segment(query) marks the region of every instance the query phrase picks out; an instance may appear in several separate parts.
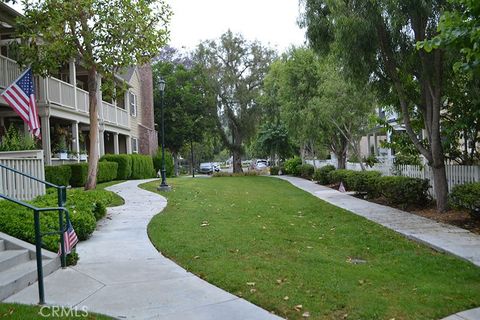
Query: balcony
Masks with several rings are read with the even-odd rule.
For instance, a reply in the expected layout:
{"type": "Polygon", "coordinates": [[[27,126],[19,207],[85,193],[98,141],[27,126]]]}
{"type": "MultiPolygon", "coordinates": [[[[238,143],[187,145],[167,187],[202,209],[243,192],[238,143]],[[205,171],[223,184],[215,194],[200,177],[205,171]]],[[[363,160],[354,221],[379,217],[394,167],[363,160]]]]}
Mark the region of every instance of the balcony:
{"type": "MultiPolygon", "coordinates": [[[[65,110],[69,110],[73,112],[84,113],[87,117],[89,113],[89,95],[87,91],[77,88],[72,84],[53,77],[47,78],[38,78],[36,82],[37,84],[37,100],[44,103],[57,106],[65,110]]],[[[129,127],[129,115],[127,111],[108,102],[102,101],[99,105],[99,118],[106,123],[127,128],[129,127]]],[[[15,61],[4,56],[0,55],[0,88],[5,88],[9,85],[19,76],[21,71],[15,61]]]]}

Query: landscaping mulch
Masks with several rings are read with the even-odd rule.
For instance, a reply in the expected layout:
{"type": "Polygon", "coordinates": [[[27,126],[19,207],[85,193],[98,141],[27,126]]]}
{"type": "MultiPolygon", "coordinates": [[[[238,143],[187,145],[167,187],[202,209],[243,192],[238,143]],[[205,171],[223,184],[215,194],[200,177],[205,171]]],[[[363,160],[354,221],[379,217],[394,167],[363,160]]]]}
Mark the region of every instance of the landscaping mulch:
{"type": "Polygon", "coordinates": [[[480,235],[480,219],[476,219],[472,218],[469,212],[465,210],[450,210],[445,213],[441,213],[437,212],[434,206],[429,208],[409,210],[409,212],[414,214],[434,220],[440,222],[452,225],[468,230],[473,233],[480,235]]]}

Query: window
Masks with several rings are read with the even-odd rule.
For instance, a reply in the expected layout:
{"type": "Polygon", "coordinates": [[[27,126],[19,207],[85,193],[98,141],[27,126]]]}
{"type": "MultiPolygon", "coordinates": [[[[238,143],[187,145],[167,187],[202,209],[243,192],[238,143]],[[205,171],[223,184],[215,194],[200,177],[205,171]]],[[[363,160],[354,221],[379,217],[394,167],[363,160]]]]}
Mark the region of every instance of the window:
{"type": "Polygon", "coordinates": [[[129,95],[130,112],[131,116],[136,117],[137,115],[137,99],[136,95],[130,92],[129,95]]]}
{"type": "Polygon", "coordinates": [[[138,153],[138,140],[137,138],[133,138],[131,139],[132,149],[132,153],[138,153]]]}

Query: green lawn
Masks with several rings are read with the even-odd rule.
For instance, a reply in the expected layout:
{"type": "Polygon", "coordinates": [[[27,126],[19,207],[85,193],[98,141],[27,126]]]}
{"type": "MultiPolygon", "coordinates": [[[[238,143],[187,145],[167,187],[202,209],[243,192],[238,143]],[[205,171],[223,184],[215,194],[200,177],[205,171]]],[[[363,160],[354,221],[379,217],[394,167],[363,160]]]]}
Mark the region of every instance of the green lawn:
{"type": "Polygon", "coordinates": [[[75,312],[74,310],[70,311],[67,309],[62,310],[56,309],[59,307],[47,306],[43,307],[26,305],[6,303],[0,303],[0,319],[24,320],[29,319],[74,319],[97,320],[107,320],[113,318],[92,313],[85,314],[80,308],[75,312]]]}
{"type": "MultiPolygon", "coordinates": [[[[156,247],[165,255],[211,283],[279,315],[291,319],[300,319],[307,311],[312,319],[360,319],[364,320],[385,319],[438,319],[459,311],[480,306],[480,268],[452,256],[439,253],[405,238],[383,227],[320,200],[292,186],[288,182],[268,177],[237,177],[201,179],[181,178],[168,180],[175,190],[164,194],[169,199],[165,212],[154,217],[148,227],[149,236],[156,247]],[[365,260],[367,263],[352,263],[353,259],[365,260]]],[[[142,187],[155,192],[158,182],[151,182],[142,187]]]]}

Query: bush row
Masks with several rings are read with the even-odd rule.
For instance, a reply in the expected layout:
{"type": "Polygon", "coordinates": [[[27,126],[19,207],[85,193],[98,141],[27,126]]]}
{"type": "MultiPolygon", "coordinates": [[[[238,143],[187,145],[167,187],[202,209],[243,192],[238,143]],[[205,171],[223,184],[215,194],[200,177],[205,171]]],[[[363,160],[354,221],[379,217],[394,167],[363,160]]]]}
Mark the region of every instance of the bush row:
{"type": "MultiPolygon", "coordinates": [[[[166,176],[169,177],[173,177],[174,175],[174,162],[172,154],[169,151],[165,150],[165,162],[166,176]]],[[[162,155],[161,148],[159,148],[156,153],[153,157],[153,161],[154,169],[156,173],[160,171],[162,167],[162,155]]]]}
{"type": "MultiPolygon", "coordinates": [[[[85,191],[77,189],[72,189],[67,192],[67,205],[70,215],[71,221],[79,240],[85,240],[94,232],[96,225],[96,221],[105,216],[106,212],[106,207],[113,203],[115,195],[113,193],[103,190],[95,190],[85,191]]],[[[31,243],[35,243],[35,236],[32,210],[27,209],[11,202],[0,201],[0,212],[2,212],[2,219],[0,219],[0,231],[20,239],[31,243]]],[[[42,232],[58,230],[58,212],[43,212],[40,219],[42,232]]],[[[38,197],[34,200],[28,202],[35,206],[40,207],[55,207],[57,204],[57,198],[55,190],[49,189],[46,195],[38,197]]],[[[53,252],[58,252],[59,236],[43,236],[43,247],[53,252]]]]}
{"type": "Polygon", "coordinates": [[[458,185],[453,187],[449,197],[450,203],[453,207],[457,208],[461,208],[469,210],[476,215],[474,217],[480,217],[480,181],[475,183],[469,183],[462,185],[458,185]]]}
{"type": "MultiPolygon", "coordinates": [[[[139,179],[151,178],[156,176],[152,157],[148,155],[131,154],[127,155],[126,154],[116,155],[109,154],[102,157],[98,163],[97,178],[98,183],[116,180],[139,179]]],[[[76,163],[74,164],[68,164],[57,166],[45,166],[45,177],[46,181],[59,185],[78,187],[84,186],[88,176],[88,163],[76,163]]]]}

